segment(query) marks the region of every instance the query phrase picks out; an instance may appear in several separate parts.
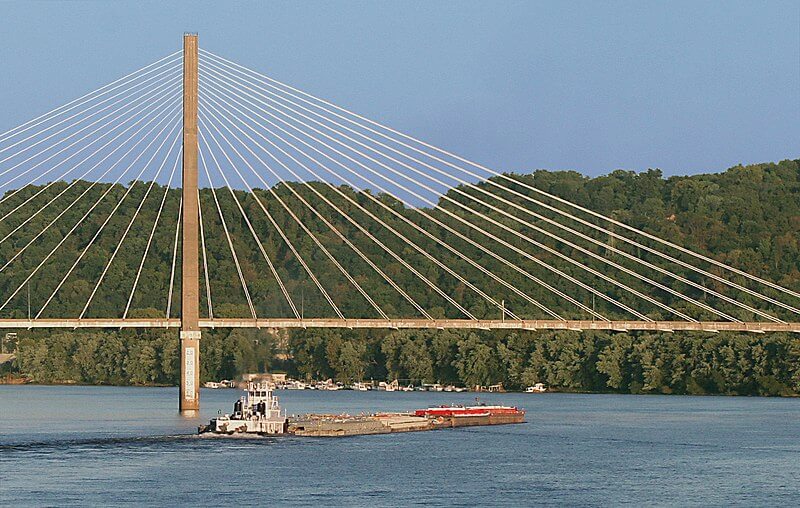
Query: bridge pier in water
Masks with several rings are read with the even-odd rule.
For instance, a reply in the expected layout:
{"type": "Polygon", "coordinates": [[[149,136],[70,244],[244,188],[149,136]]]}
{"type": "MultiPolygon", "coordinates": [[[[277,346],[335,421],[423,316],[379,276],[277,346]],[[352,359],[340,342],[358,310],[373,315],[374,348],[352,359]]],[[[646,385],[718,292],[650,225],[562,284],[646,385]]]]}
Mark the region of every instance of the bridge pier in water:
{"type": "Polygon", "coordinates": [[[181,296],[181,371],[179,411],[195,411],[199,410],[200,366],[200,341],[201,333],[199,325],[199,229],[198,160],[198,39],[197,34],[184,34],[183,88],[183,153],[182,176],[182,244],[181,265],[182,269],[181,296]]]}

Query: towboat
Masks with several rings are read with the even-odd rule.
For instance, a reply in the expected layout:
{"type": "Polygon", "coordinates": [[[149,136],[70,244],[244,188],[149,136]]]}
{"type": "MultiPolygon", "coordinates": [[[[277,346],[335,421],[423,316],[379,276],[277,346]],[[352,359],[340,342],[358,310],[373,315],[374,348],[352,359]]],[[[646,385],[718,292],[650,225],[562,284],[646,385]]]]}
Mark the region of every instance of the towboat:
{"type": "Polygon", "coordinates": [[[284,411],[283,415],[278,400],[273,394],[273,386],[269,383],[257,383],[249,382],[246,394],[234,403],[232,414],[225,414],[212,419],[209,424],[198,427],[199,434],[209,433],[230,435],[240,433],[246,433],[264,435],[284,434],[287,429],[287,418],[284,411]]]}

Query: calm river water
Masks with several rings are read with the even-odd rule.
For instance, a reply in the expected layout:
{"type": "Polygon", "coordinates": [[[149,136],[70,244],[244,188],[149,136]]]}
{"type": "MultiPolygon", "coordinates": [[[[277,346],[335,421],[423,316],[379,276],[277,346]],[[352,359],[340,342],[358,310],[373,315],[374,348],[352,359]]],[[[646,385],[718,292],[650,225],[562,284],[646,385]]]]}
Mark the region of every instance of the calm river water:
{"type": "MultiPolygon", "coordinates": [[[[230,406],[239,393],[235,390],[203,390],[201,416],[187,419],[176,414],[177,389],[161,388],[0,386],[0,505],[248,505],[337,505],[360,506],[448,505],[728,505],[732,504],[800,506],[800,399],[543,394],[501,394],[485,396],[485,401],[521,406],[528,410],[527,424],[404,434],[322,439],[282,438],[201,438],[193,435],[197,425],[230,406]]],[[[278,392],[288,413],[408,410],[433,404],[472,402],[472,394],[286,391],[278,392]]]]}

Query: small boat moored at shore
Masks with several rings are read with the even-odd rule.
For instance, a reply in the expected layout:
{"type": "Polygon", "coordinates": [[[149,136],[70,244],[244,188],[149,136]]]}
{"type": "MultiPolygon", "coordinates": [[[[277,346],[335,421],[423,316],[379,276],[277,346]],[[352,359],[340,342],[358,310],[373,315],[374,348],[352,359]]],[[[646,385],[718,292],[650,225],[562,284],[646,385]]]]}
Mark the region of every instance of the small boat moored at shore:
{"type": "Polygon", "coordinates": [[[527,393],[543,393],[547,391],[547,389],[543,383],[537,383],[532,386],[527,387],[525,391],[527,393]]]}
{"type": "Polygon", "coordinates": [[[226,380],[222,380],[218,382],[211,381],[205,382],[203,385],[204,388],[215,389],[231,389],[236,387],[236,383],[234,381],[226,380]]]}

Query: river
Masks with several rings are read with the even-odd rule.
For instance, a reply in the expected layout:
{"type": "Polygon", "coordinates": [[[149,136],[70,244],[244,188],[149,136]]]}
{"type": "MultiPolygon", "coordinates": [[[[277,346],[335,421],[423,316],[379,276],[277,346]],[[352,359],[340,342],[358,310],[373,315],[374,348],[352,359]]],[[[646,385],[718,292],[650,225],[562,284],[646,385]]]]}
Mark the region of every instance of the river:
{"type": "MultiPolygon", "coordinates": [[[[211,505],[374,506],[437,505],[704,505],[800,505],[800,399],[558,394],[486,394],[484,400],[527,408],[527,424],[347,438],[205,438],[194,435],[196,427],[220,411],[229,411],[238,390],[202,390],[202,415],[192,419],[176,413],[177,389],[73,386],[0,386],[0,505],[211,505]]],[[[282,404],[290,413],[407,410],[434,404],[472,402],[475,394],[439,393],[278,391],[282,404]]]]}

